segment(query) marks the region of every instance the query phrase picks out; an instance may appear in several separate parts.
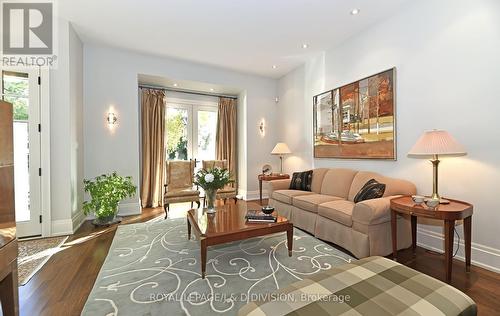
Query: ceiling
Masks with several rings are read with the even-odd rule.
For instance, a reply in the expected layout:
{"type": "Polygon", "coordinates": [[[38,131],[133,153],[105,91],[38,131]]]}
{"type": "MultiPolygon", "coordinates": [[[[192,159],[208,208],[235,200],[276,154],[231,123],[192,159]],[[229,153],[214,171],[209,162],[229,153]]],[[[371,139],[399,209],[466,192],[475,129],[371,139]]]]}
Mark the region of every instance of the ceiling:
{"type": "Polygon", "coordinates": [[[275,78],[279,78],[308,59],[324,50],[335,46],[379,21],[398,12],[401,8],[414,1],[407,0],[211,0],[57,0],[59,14],[71,22],[84,43],[97,43],[155,55],[172,57],[275,78]],[[360,13],[354,16],[350,13],[353,8],[360,8],[360,13]],[[307,49],[301,48],[304,43],[308,45],[307,49]]]}
{"type": "Polygon", "coordinates": [[[242,91],[237,88],[194,81],[182,80],[176,80],[168,78],[161,77],[143,74],[138,74],[138,81],[140,85],[147,85],[157,87],[167,87],[171,89],[180,91],[189,92],[203,92],[209,94],[217,95],[234,96],[238,96],[242,91]]]}

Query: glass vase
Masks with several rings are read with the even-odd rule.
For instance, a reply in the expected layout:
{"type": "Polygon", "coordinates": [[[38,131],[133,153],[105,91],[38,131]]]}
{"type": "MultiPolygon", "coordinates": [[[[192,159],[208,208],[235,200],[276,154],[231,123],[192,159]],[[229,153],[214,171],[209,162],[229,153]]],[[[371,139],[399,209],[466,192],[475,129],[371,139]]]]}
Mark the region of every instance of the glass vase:
{"type": "Polygon", "coordinates": [[[215,203],[216,199],[217,189],[206,189],[205,191],[207,206],[207,213],[214,213],[215,211],[215,203]]]}

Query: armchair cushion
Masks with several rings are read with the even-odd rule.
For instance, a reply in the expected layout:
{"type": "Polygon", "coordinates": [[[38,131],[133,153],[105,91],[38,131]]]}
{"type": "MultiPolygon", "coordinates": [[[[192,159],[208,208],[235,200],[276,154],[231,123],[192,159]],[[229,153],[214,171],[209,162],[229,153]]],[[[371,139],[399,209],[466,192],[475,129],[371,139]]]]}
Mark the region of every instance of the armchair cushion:
{"type": "Polygon", "coordinates": [[[198,190],[191,188],[187,189],[179,189],[167,190],[166,194],[165,192],[165,197],[168,198],[172,197],[176,197],[193,196],[193,195],[198,196],[200,192],[198,190]]]}
{"type": "Polygon", "coordinates": [[[353,221],[363,224],[368,225],[373,225],[388,222],[390,221],[390,200],[398,196],[388,196],[390,197],[385,197],[363,201],[355,204],[352,215],[353,221]]]}

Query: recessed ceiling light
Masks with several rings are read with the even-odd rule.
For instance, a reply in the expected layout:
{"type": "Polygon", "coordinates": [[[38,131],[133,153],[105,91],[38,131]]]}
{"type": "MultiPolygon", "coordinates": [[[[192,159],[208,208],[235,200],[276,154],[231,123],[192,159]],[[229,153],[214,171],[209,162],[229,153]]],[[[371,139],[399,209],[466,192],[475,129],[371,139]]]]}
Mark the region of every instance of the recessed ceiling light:
{"type": "Polygon", "coordinates": [[[304,43],[303,45],[302,43],[302,48],[305,49],[306,49],[310,46],[306,43],[304,43]]]}
{"type": "Polygon", "coordinates": [[[210,88],[210,92],[211,90],[213,93],[214,89],[215,88],[210,88]]]}
{"type": "Polygon", "coordinates": [[[173,83],[173,86],[176,87],[179,85],[177,83],[173,83]]]}
{"type": "Polygon", "coordinates": [[[272,65],[272,68],[275,69],[277,68],[277,65],[272,65]]]}
{"type": "Polygon", "coordinates": [[[354,9],[350,12],[352,16],[353,15],[357,15],[360,11],[361,10],[356,8],[354,9]]]}

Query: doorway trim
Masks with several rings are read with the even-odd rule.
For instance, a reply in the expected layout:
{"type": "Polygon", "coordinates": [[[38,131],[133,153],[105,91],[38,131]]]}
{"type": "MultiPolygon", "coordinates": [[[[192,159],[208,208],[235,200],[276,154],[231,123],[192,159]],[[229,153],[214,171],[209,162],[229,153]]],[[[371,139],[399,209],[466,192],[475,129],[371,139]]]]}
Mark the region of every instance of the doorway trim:
{"type": "Polygon", "coordinates": [[[50,84],[50,70],[45,68],[40,68],[40,110],[41,138],[40,142],[41,152],[40,156],[42,172],[41,187],[41,204],[42,226],[42,237],[48,237],[52,235],[51,226],[52,228],[51,210],[50,163],[50,84]]]}

